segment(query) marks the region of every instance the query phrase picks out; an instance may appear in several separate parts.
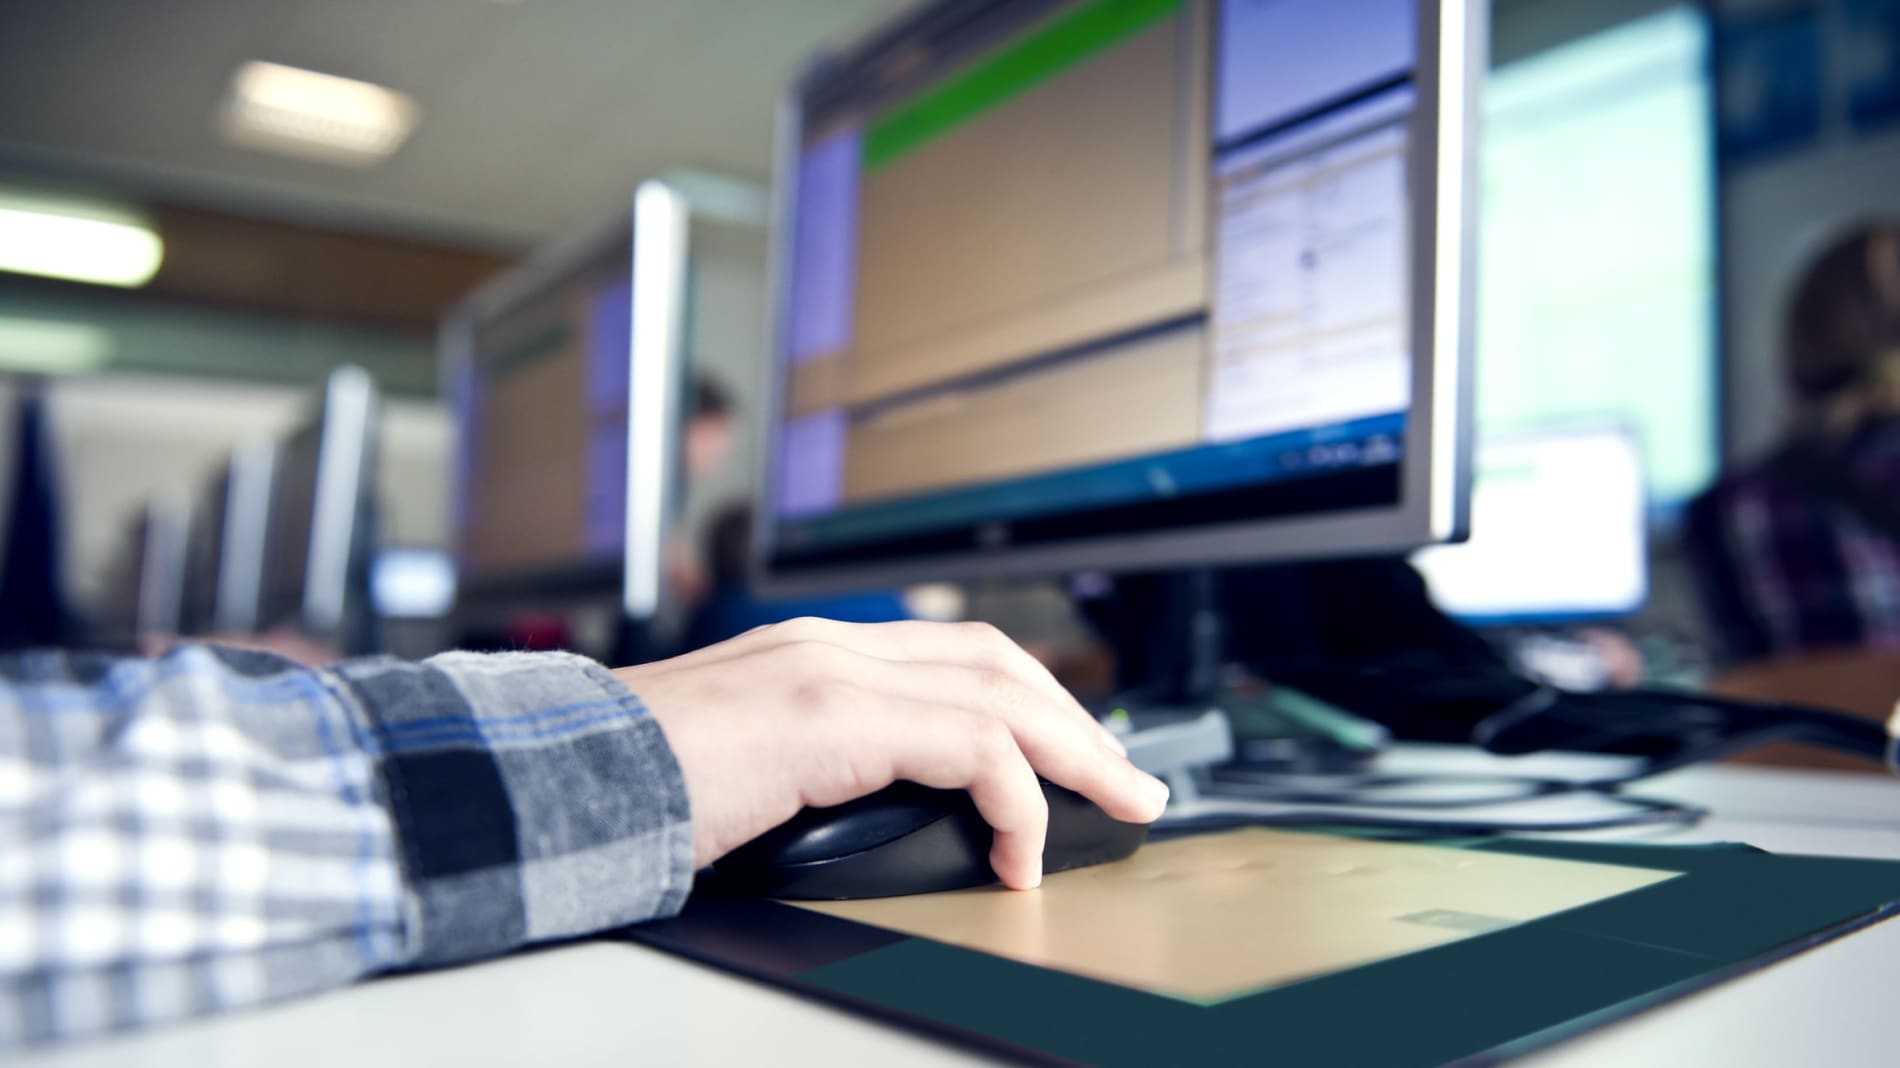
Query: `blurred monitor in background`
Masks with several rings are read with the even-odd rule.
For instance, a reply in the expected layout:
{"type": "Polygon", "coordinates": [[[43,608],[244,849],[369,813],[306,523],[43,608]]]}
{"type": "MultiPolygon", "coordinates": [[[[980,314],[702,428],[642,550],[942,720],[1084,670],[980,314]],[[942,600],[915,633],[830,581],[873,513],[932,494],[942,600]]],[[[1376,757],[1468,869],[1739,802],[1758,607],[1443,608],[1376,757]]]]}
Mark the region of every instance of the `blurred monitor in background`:
{"type": "Polygon", "coordinates": [[[205,635],[243,635],[257,630],[271,503],[271,485],[276,456],[275,446],[263,442],[239,446],[220,469],[192,515],[184,581],[183,633],[205,635]]]}
{"type": "Polygon", "coordinates": [[[377,445],[378,393],[366,371],[347,365],[330,374],[311,417],[293,431],[280,446],[272,485],[267,544],[258,618],[260,630],[288,628],[345,654],[373,651],[377,645],[368,598],[368,575],[376,538],[371,478],[377,445]]]}
{"type": "Polygon", "coordinates": [[[172,502],[153,498],[142,506],[129,527],[108,583],[109,594],[106,623],[101,636],[108,644],[134,645],[146,639],[167,640],[181,633],[184,610],[183,583],[191,518],[187,509],[172,502]]]}
{"type": "Polygon", "coordinates": [[[49,646],[66,640],[70,619],[61,581],[64,534],[57,475],[43,392],[31,382],[11,398],[11,440],[0,439],[0,453],[7,465],[0,468],[0,483],[7,495],[0,499],[0,607],[0,651],[49,646]]]}
{"type": "MultiPolygon", "coordinates": [[[[1488,436],[1572,421],[1617,421],[1632,429],[1642,443],[1647,499],[1666,517],[1709,482],[1719,462],[1715,268],[1717,215],[1709,15],[1699,6],[1683,4],[1506,64],[1494,71],[1484,92],[1476,388],[1478,433],[1488,436]]],[[[1474,536],[1487,534],[1474,513],[1474,536]]]]}
{"type": "Polygon", "coordinates": [[[629,619],[650,619],[660,607],[663,547],[678,486],[680,407],[684,384],[685,201],[662,182],[642,183],[630,216],[545,251],[487,284],[452,312],[442,332],[456,424],[455,565],[459,614],[473,624],[492,628],[511,615],[584,606],[614,608],[629,619]]]}
{"type": "Polygon", "coordinates": [[[1541,430],[1482,436],[1475,451],[1471,538],[1463,544],[1426,548],[1412,557],[1440,610],[1470,625],[1556,624],[1606,620],[1630,615],[1642,607],[1648,592],[1647,508],[1641,447],[1632,432],[1620,427],[1558,426],[1541,430]]]}

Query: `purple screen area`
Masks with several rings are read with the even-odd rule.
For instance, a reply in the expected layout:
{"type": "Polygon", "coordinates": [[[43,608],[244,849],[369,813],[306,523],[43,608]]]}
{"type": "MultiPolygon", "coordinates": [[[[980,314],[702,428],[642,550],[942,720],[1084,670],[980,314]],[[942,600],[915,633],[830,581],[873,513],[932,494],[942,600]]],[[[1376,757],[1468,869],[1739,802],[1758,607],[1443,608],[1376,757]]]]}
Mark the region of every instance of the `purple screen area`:
{"type": "Polygon", "coordinates": [[[628,467],[626,425],[630,376],[632,296],[630,280],[623,276],[599,288],[589,312],[587,384],[587,413],[592,426],[587,449],[584,530],[585,548],[590,555],[610,557],[621,553],[624,538],[628,467]]]}
{"type": "Polygon", "coordinates": [[[781,518],[794,518],[828,512],[837,508],[842,498],[845,460],[846,424],[844,411],[835,409],[786,421],[784,428],[776,497],[781,518]]]}
{"type": "MultiPolygon", "coordinates": [[[[787,343],[784,358],[791,367],[824,356],[843,353],[850,345],[853,319],[859,182],[862,147],[861,128],[852,124],[806,147],[799,166],[787,343]]],[[[775,498],[780,516],[788,518],[823,513],[835,509],[842,499],[846,423],[842,410],[786,419],[779,441],[779,466],[775,498]]]]}
{"type": "Polygon", "coordinates": [[[630,279],[622,276],[599,288],[592,302],[590,313],[587,387],[590,411],[598,415],[626,410],[628,402],[631,356],[632,289],[630,279]]]}
{"type": "Polygon", "coordinates": [[[844,350],[850,343],[853,312],[861,134],[854,124],[807,147],[800,163],[797,190],[788,355],[792,364],[844,350]]]}
{"type": "Polygon", "coordinates": [[[604,557],[616,556],[622,551],[625,528],[627,462],[627,443],[624,430],[610,425],[596,427],[588,445],[588,484],[584,525],[586,549],[589,554],[604,557]]]}
{"type": "Polygon", "coordinates": [[[1224,0],[1220,9],[1219,53],[1215,124],[1216,141],[1225,142],[1282,121],[1412,69],[1418,60],[1415,0],[1361,0],[1343,4],[1336,0],[1224,0]]]}

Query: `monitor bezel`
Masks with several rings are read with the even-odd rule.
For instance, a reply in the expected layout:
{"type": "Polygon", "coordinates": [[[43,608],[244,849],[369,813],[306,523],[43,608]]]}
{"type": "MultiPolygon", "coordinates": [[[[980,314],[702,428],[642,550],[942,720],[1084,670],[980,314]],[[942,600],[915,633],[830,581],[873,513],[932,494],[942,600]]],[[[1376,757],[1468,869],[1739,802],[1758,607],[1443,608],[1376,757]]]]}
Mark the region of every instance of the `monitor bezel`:
{"type": "Polygon", "coordinates": [[[277,452],[276,444],[262,441],[243,444],[232,451],[223,482],[225,499],[212,612],[212,628],[215,633],[247,634],[257,628],[261,608],[277,452]]]}
{"type": "Polygon", "coordinates": [[[304,632],[324,638],[345,638],[351,612],[357,607],[351,586],[353,570],[366,563],[371,533],[364,524],[378,429],[379,393],[367,370],[347,364],[329,374],[322,403],[308,551],[304,563],[304,582],[299,613],[304,632]]]}
{"type": "MultiPolygon", "coordinates": [[[[783,422],[799,160],[803,142],[802,101],[816,83],[848,65],[867,64],[949,13],[980,8],[996,0],[930,0],[876,25],[842,48],[813,58],[795,75],[779,104],[776,132],[765,411],[759,441],[752,558],[755,581],[765,591],[783,595],[941,580],[1057,575],[1092,570],[1128,572],[1392,553],[1463,538],[1468,523],[1473,386],[1477,128],[1480,80],[1486,67],[1489,7],[1481,0],[1418,0],[1417,102],[1411,133],[1413,176],[1411,274],[1414,286],[1412,338],[1429,339],[1430,353],[1413,361],[1412,406],[1407,420],[1399,502],[1394,506],[1075,539],[839,564],[786,564],[774,560],[774,494],[780,475],[776,445],[783,422]]],[[[1211,11],[1212,0],[1187,0],[1211,11]]]]}
{"type": "Polygon", "coordinates": [[[184,614],[184,576],[192,509],[188,503],[167,497],[152,497],[144,504],[136,529],[133,630],[135,635],[173,636],[181,633],[184,614]]]}

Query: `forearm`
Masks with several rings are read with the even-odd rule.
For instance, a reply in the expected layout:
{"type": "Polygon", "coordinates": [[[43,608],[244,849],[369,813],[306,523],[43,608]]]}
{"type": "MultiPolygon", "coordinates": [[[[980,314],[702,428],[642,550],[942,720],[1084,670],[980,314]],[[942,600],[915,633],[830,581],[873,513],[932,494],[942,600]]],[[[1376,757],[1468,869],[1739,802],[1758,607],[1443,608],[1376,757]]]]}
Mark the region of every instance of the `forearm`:
{"type": "Polygon", "coordinates": [[[185,648],[159,661],[40,658],[4,662],[0,706],[0,1045],[134,1026],[321,989],[388,968],[462,960],[675,911],[691,882],[691,838],[682,783],[664,739],[635,699],[599,667],[573,657],[446,657],[421,665],[366,660],[315,673],[274,658],[185,648]]]}

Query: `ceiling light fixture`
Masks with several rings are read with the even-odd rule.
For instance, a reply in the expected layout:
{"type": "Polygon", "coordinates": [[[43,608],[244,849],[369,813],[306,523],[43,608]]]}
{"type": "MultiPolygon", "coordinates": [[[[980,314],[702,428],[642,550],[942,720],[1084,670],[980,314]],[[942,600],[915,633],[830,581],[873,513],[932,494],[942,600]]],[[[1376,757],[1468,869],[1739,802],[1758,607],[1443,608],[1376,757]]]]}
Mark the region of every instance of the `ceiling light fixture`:
{"type": "Polygon", "coordinates": [[[407,95],[370,83],[264,61],[247,61],[236,70],[219,114],[218,127],[225,138],[241,146],[365,168],[391,156],[411,134],[419,118],[419,106],[407,95]]]}
{"type": "Polygon", "coordinates": [[[163,242],[143,220],[123,209],[80,201],[0,193],[0,270],[73,281],[133,288],[146,284],[157,271],[163,260],[163,242]]]}

